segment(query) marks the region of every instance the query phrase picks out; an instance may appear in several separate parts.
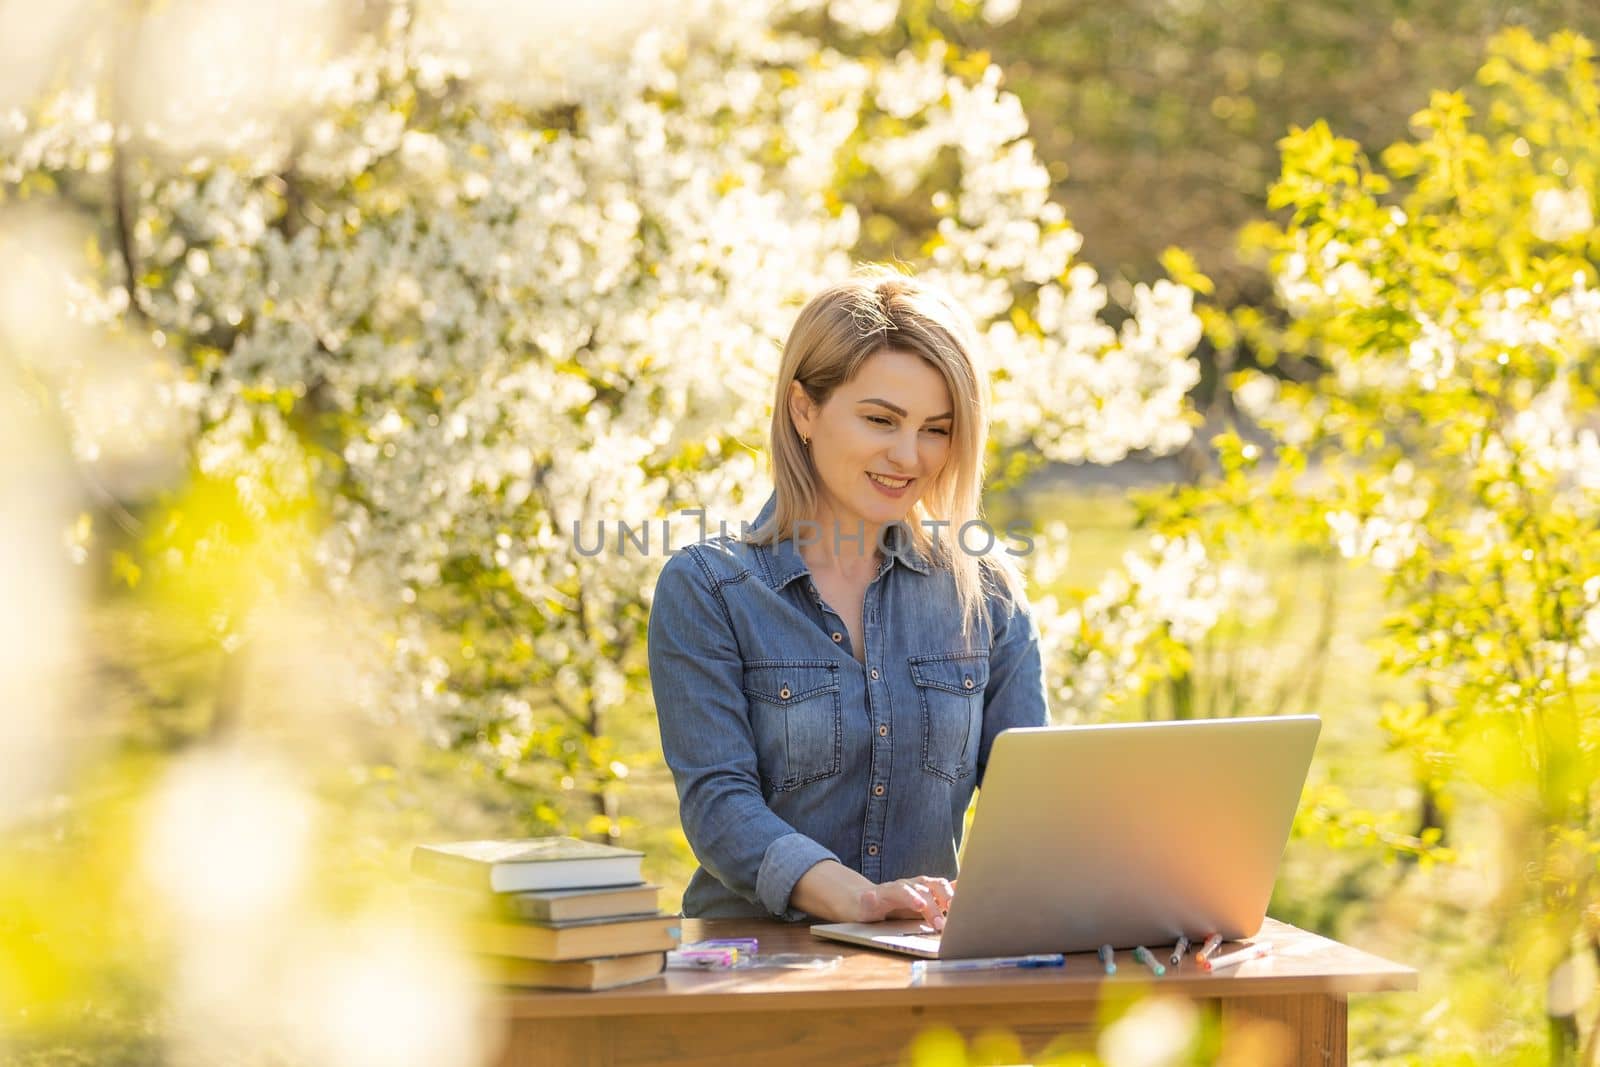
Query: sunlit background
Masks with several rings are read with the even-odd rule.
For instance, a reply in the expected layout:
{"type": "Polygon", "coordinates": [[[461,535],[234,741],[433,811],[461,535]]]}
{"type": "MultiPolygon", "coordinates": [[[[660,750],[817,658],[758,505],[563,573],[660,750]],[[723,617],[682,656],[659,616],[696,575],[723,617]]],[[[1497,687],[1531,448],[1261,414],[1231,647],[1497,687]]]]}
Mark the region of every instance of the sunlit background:
{"type": "MultiPolygon", "coordinates": [[[[693,867],[656,734],[642,642],[663,553],[623,544],[616,523],[684,532],[683,508],[737,525],[766,499],[764,436],[779,345],[802,301],[860,261],[894,260],[953,291],[979,324],[995,400],[987,515],[1033,530],[1028,576],[1057,723],[1318,711],[1326,726],[1270,913],[1420,969],[1421,990],[1352,1003],[1353,1063],[1567,1063],[1595,1055],[1600,917],[1595,810],[1600,581],[1595,194],[1600,177],[1599,8],[1573,1],[1243,0],[686,0],[680,3],[343,0],[0,0],[0,1061],[22,1064],[488,1065],[499,1049],[490,997],[464,954],[407,917],[406,862],[417,841],[567,833],[638,847],[672,910],[693,867]],[[575,551],[573,525],[609,531],[601,555],[575,551]]],[[[1180,1001],[1107,1005],[1095,1062],[1136,1066],[1222,1062],[1206,1022],[1180,1001]]],[[[931,1029],[905,1055],[921,1065],[1018,1062],[1015,1043],[931,1029]]]]}

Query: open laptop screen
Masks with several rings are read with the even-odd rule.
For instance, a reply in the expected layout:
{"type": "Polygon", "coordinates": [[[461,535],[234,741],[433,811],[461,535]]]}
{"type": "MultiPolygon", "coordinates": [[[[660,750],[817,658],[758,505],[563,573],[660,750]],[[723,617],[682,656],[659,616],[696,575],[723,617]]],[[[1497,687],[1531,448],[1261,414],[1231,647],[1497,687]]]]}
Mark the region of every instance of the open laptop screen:
{"type": "MultiPolygon", "coordinates": [[[[1315,715],[1012,729],[997,737],[963,856],[957,892],[938,948],[912,924],[880,924],[885,949],[948,958],[1090,951],[1105,943],[1119,948],[1174,941],[1180,933],[1197,942],[1213,932],[1230,939],[1252,936],[1261,926],[1320,728],[1315,715]]],[[[859,936],[861,924],[836,924],[859,936]]],[[[831,936],[825,926],[812,928],[820,936],[831,936]]]]}

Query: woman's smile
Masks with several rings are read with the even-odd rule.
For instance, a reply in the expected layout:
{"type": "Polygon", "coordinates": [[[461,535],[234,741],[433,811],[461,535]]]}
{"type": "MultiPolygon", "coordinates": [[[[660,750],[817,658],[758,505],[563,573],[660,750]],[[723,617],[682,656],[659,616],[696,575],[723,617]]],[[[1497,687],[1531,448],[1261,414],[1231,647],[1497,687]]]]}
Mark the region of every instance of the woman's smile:
{"type": "Polygon", "coordinates": [[[868,471],[867,477],[877,490],[889,497],[897,499],[905,495],[914,480],[910,478],[894,478],[868,471]]]}

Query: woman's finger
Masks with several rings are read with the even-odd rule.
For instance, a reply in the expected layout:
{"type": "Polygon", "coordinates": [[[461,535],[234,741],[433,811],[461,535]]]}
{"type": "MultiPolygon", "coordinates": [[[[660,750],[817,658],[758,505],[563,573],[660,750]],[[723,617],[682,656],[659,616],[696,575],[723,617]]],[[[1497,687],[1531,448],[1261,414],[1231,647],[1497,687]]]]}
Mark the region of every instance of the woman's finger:
{"type": "Polygon", "coordinates": [[[917,883],[910,881],[902,881],[897,884],[905,900],[909,901],[908,907],[915,912],[926,915],[929,909],[937,906],[931,894],[917,883]]]}
{"type": "Polygon", "coordinates": [[[860,921],[873,922],[888,918],[919,918],[937,930],[943,930],[949,894],[939,880],[901,879],[864,891],[859,898],[860,921]]]}
{"type": "Polygon", "coordinates": [[[905,882],[908,894],[913,902],[913,909],[920,917],[937,931],[944,927],[944,909],[939,903],[931,889],[921,882],[905,882]]]}
{"type": "Polygon", "coordinates": [[[918,883],[926,892],[930,893],[942,911],[948,911],[951,900],[954,894],[954,888],[952,883],[942,878],[919,878],[918,883]]]}
{"type": "Polygon", "coordinates": [[[895,918],[923,917],[932,905],[932,895],[917,888],[911,880],[902,879],[881,884],[877,888],[876,897],[882,908],[884,917],[895,918]]]}

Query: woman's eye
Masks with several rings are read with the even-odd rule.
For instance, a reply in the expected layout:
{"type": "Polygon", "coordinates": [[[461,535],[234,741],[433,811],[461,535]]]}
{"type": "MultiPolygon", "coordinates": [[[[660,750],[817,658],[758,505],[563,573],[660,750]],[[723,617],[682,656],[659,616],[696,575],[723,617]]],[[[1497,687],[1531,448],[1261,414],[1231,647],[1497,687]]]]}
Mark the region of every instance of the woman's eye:
{"type": "Polygon", "coordinates": [[[868,422],[878,425],[887,426],[892,425],[890,420],[881,416],[866,416],[868,422]]]}
{"type": "Polygon", "coordinates": [[[941,427],[928,427],[928,431],[935,434],[948,437],[950,433],[949,429],[941,427]]]}

